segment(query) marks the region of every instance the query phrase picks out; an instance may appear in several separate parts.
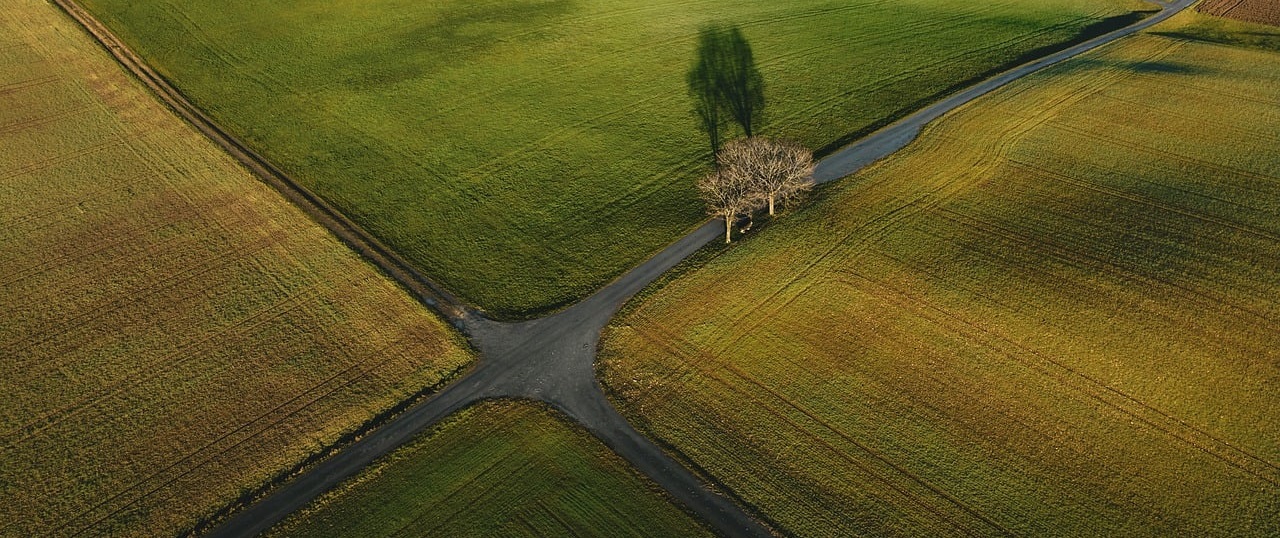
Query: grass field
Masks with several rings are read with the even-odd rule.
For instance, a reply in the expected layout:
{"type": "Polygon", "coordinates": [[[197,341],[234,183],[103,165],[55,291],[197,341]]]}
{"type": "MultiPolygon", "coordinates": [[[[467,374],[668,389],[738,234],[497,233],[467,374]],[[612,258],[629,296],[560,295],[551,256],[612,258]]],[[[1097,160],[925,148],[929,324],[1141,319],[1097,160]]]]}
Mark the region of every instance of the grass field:
{"type": "Polygon", "coordinates": [[[683,84],[698,27],[715,19],[741,24],[761,63],[771,103],[764,132],[822,147],[918,107],[954,86],[1045,46],[1069,40],[1090,24],[1153,6],[1133,0],[857,0],[853,1],[605,0],[458,0],[438,1],[374,0],[315,3],[296,1],[163,2],[156,0],[85,0],[85,4],[201,106],[268,157],[451,289],[497,316],[530,316],[583,296],[635,264],[705,218],[692,186],[706,159],[705,141],[694,125],[683,84]]]}
{"type": "Polygon", "coordinates": [[[596,439],[540,404],[512,401],[486,401],[460,412],[273,529],[267,536],[296,537],[487,536],[707,536],[711,535],[596,439]]]}
{"type": "Polygon", "coordinates": [[[1156,29],[1021,81],[946,117],[900,154],[824,190],[815,202],[677,278],[628,310],[606,333],[600,367],[607,386],[633,420],[706,470],[780,528],[793,535],[1274,536],[1280,534],[1280,121],[1280,50],[1221,45],[1216,33],[1275,35],[1277,29],[1218,21],[1188,12],[1156,29]]]}
{"type": "Polygon", "coordinates": [[[91,535],[172,536],[300,462],[404,399],[436,385],[472,360],[463,342],[429,312],[157,102],[58,10],[42,0],[13,0],[0,11],[0,333],[0,536],[91,535]]]}

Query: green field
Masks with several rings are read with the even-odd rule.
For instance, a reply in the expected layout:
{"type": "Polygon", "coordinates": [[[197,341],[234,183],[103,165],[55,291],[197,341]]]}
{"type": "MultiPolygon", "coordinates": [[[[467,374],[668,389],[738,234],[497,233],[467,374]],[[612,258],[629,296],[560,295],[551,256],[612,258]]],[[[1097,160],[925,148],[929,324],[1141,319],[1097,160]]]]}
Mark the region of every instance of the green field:
{"type": "Polygon", "coordinates": [[[901,153],[818,193],[817,200],[647,295],[607,331],[599,370],[627,416],[715,477],[778,528],[796,536],[1013,534],[1039,536],[1280,536],[1280,129],[1280,52],[1264,46],[1280,29],[1211,20],[1188,12],[1156,29],[1018,82],[947,117],[901,153]],[[1222,31],[1251,46],[1223,46],[1222,31]]]}
{"type": "Polygon", "coordinates": [[[515,401],[486,401],[456,414],[277,526],[267,536],[311,537],[440,537],[545,536],[676,537],[711,536],[708,532],[596,439],[539,404],[515,401]]]}
{"type": "Polygon", "coordinates": [[[465,345],[447,326],[271,189],[262,184],[161,105],[70,20],[44,0],[10,0],[0,11],[0,326],[0,536],[173,536],[298,464],[401,401],[437,385],[473,360],[465,345]]]}
{"type": "Polygon", "coordinates": [[[453,0],[428,2],[407,0],[163,2],[156,0],[88,0],[84,3],[203,108],[275,162],[449,288],[499,316],[528,316],[571,302],[602,285],[704,219],[692,182],[705,165],[707,148],[694,123],[683,84],[698,27],[715,20],[740,24],[753,44],[767,83],[770,105],[764,134],[790,137],[819,149],[935,100],[938,95],[1039,48],[1072,39],[1091,24],[1153,6],[1133,0],[854,0],[737,1],[721,0],[453,0]]]}

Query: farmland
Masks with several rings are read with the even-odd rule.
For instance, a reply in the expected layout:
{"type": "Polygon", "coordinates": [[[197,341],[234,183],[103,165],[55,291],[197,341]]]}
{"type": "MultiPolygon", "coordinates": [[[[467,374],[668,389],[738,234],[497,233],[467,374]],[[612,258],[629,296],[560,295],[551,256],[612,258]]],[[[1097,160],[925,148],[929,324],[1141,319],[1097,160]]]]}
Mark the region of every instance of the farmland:
{"type": "Polygon", "coordinates": [[[0,14],[0,306],[0,536],[89,535],[173,536],[292,468],[395,405],[439,384],[472,362],[464,343],[444,323],[162,106],[71,21],[45,1],[14,0],[0,14]]]}
{"type": "Polygon", "coordinates": [[[683,83],[698,27],[715,20],[739,23],[756,50],[771,102],[763,132],[821,148],[861,133],[1036,50],[1132,20],[1132,10],[1153,7],[1136,0],[894,0],[742,2],[723,0],[622,1],[505,0],[416,2],[389,0],[326,2],[163,2],[155,0],[88,0],[84,3],[199,105],[244,140],[453,291],[499,317],[527,317],[564,305],[592,291],[704,219],[691,185],[707,161],[706,144],[694,125],[683,83]]]}
{"type": "Polygon", "coordinates": [[[1197,5],[1197,10],[1210,15],[1236,19],[1248,22],[1275,25],[1280,25],[1280,4],[1272,0],[1207,0],[1197,5]]]}
{"type": "Polygon", "coordinates": [[[798,536],[857,535],[1276,536],[1280,529],[1280,241],[1280,51],[1265,47],[1278,30],[1185,13],[1149,31],[1013,84],[948,116],[899,154],[821,191],[813,202],[649,293],[606,331],[599,368],[606,385],[632,421],[711,474],[779,529],[798,536]]]}
{"type": "Polygon", "coordinates": [[[268,536],[326,537],[449,536],[711,536],[598,441],[537,403],[510,401],[488,401],[463,410],[276,527],[268,536]]]}

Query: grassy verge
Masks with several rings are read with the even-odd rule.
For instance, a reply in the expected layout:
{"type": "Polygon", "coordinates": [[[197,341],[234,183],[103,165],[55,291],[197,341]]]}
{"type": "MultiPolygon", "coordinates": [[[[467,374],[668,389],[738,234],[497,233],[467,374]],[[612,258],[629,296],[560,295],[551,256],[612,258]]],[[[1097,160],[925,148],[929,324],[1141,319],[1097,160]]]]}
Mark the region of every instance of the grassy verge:
{"type": "Polygon", "coordinates": [[[406,399],[442,383],[473,360],[462,339],[418,303],[159,104],[69,20],[45,1],[19,0],[0,12],[0,277],[0,376],[4,386],[0,416],[0,535],[171,535],[180,533],[336,443],[406,399]]]}
{"type": "Polygon", "coordinates": [[[1028,52],[1061,44],[1144,5],[1131,0],[1018,0],[978,3],[961,0],[741,2],[722,0],[667,0],[639,4],[621,0],[561,1],[557,0],[412,2],[391,0],[329,2],[321,6],[298,1],[197,3],[121,0],[87,0],[86,4],[203,108],[310,189],[318,193],[443,284],[497,316],[526,317],[569,304],[637,263],[703,219],[691,183],[708,159],[692,118],[682,82],[698,27],[714,19],[739,23],[752,41],[769,87],[770,109],[764,132],[821,147],[895,118],[961,83],[1023,58],[1028,52]]]}
{"type": "Polygon", "coordinates": [[[1209,16],[1196,16],[1182,14],[1164,26],[1155,34],[1178,39],[1216,43],[1238,47],[1251,48],[1265,51],[1280,52],[1280,27],[1209,16]]]}
{"type": "Polygon", "coordinates": [[[519,401],[487,401],[462,411],[373,466],[273,529],[268,536],[581,536],[709,536],[708,532],[669,501],[664,494],[588,433],[539,403],[519,401]]]}
{"type": "Polygon", "coordinates": [[[931,126],[913,146],[825,192],[820,200],[678,277],[644,299],[607,330],[599,371],[627,415],[757,509],[774,525],[794,535],[1021,534],[1055,536],[1275,535],[1280,496],[1280,403],[1273,387],[1280,371],[1280,165],[1280,62],[1274,52],[1194,38],[1186,29],[1213,22],[1189,12],[1155,29],[1011,85],[931,126]]]}

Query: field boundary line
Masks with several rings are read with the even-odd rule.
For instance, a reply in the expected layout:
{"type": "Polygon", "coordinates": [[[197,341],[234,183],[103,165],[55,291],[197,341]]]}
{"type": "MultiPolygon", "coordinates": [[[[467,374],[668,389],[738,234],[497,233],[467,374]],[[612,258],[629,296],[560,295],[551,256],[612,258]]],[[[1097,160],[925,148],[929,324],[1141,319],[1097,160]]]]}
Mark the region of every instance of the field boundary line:
{"type": "Polygon", "coordinates": [[[426,305],[456,326],[475,310],[440,285],[424,276],[405,260],[327,202],[297,182],[228,132],[197,107],[163,77],[151,68],[120,39],[74,0],[51,0],[54,4],[70,17],[129,72],[171,109],[254,175],[280,193],[313,220],[426,305]]]}

